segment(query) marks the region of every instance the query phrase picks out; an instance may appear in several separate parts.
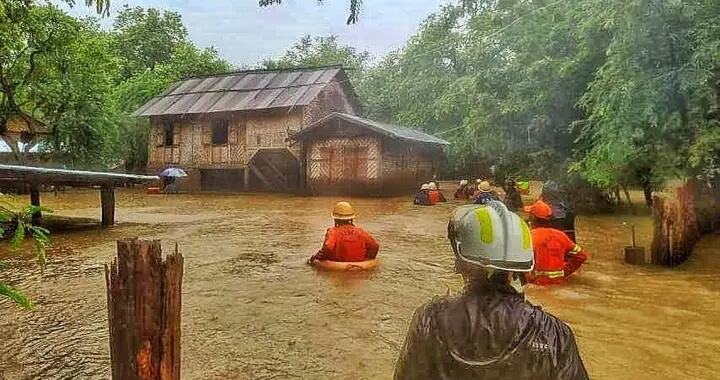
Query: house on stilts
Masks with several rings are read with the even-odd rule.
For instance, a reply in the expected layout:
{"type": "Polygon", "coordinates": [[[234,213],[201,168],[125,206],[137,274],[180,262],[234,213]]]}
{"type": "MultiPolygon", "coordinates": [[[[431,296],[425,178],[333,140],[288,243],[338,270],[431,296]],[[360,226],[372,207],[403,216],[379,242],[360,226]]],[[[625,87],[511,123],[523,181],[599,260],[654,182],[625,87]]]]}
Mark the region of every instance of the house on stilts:
{"type": "Polygon", "coordinates": [[[368,195],[397,193],[415,186],[421,181],[431,178],[444,155],[442,148],[447,142],[411,129],[383,124],[360,118],[360,108],[354,91],[344,70],[338,66],[279,70],[252,70],[185,79],[174,84],[134,112],[134,116],[149,118],[151,127],[149,143],[148,172],[155,174],[169,166],[180,166],[187,172],[188,178],[183,181],[183,188],[189,190],[267,191],[324,194],[354,193],[368,195]]]}

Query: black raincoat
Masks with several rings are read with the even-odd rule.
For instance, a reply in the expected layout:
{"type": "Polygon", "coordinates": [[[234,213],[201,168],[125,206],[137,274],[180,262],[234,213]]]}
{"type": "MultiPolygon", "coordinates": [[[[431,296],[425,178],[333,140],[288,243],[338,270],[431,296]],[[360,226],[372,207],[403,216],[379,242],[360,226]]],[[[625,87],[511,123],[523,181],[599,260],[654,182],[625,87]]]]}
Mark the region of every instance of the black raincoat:
{"type": "Polygon", "coordinates": [[[510,287],[502,285],[488,285],[484,287],[470,288],[460,296],[443,298],[429,303],[416,311],[395,371],[395,380],[452,379],[471,379],[556,380],[566,379],[580,380],[589,379],[579,354],[572,331],[565,323],[525,301],[523,296],[510,287]]]}

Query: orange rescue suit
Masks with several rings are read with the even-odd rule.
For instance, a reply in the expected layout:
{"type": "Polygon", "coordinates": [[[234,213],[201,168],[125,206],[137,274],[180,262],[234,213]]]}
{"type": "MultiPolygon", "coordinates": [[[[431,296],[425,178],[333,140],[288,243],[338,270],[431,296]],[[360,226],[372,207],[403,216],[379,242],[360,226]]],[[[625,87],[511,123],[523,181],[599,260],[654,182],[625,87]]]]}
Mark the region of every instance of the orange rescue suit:
{"type": "Polygon", "coordinates": [[[445,198],[439,190],[430,190],[428,193],[428,197],[431,204],[436,204],[442,202],[446,202],[445,198]]]}
{"type": "Polygon", "coordinates": [[[313,256],[312,260],[327,260],[343,262],[357,262],[374,259],[379,251],[379,245],[373,237],[369,233],[362,229],[350,224],[332,227],[327,230],[325,240],[321,249],[313,256]]]}
{"type": "Polygon", "coordinates": [[[542,227],[532,228],[532,235],[535,263],[534,270],[528,277],[529,281],[536,284],[543,285],[562,283],[586,261],[587,255],[580,246],[572,242],[564,232],[553,228],[542,227]]]}

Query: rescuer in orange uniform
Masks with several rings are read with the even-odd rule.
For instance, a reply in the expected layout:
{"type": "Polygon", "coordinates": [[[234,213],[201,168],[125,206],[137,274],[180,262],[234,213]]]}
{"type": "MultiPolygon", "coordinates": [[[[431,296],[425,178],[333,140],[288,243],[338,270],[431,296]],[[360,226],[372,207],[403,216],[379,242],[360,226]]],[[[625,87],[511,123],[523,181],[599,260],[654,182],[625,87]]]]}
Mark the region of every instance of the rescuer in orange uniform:
{"type": "Polygon", "coordinates": [[[434,205],[435,204],[442,202],[447,202],[446,198],[444,196],[439,190],[436,183],[432,181],[429,185],[429,189],[428,196],[430,203],[434,205]]]}
{"type": "Polygon", "coordinates": [[[322,248],[316,254],[310,258],[309,263],[318,260],[328,260],[342,262],[357,262],[374,259],[379,251],[379,245],[376,241],[369,233],[353,224],[353,221],[356,216],[354,209],[348,202],[338,202],[333,209],[332,216],[335,222],[335,226],[328,228],[322,248]]]}
{"type": "Polygon", "coordinates": [[[535,261],[534,269],[527,277],[528,281],[540,285],[546,285],[564,283],[566,278],[576,271],[587,260],[587,255],[580,246],[571,241],[563,231],[550,227],[550,222],[552,215],[552,209],[544,201],[538,201],[523,209],[530,214],[532,237],[535,261]]]}

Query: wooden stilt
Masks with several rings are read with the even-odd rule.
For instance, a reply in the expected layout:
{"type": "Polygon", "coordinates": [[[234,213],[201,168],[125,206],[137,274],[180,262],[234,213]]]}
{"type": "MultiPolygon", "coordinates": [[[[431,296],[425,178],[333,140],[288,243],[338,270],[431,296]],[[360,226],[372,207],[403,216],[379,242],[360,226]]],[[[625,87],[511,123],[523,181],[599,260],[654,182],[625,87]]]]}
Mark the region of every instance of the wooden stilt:
{"type": "Polygon", "coordinates": [[[244,190],[247,191],[249,190],[249,183],[250,171],[249,164],[244,167],[244,190]]]}
{"type": "Polygon", "coordinates": [[[114,187],[111,185],[104,185],[101,189],[101,197],[102,219],[102,226],[112,226],[115,221],[115,196],[114,187]]]}
{"type": "Polygon", "coordinates": [[[113,380],[179,380],[181,367],[181,294],[183,271],[183,257],[175,246],[175,253],[167,256],[163,261],[160,240],[146,241],[135,239],[117,241],[117,258],[109,265],[105,266],[112,375],[113,380]]]}
{"type": "MultiPolygon", "coordinates": [[[[38,184],[30,184],[30,201],[31,205],[35,206],[40,207],[40,192],[38,184]]],[[[32,215],[32,225],[40,225],[42,222],[42,213],[38,211],[32,215]]]]}

